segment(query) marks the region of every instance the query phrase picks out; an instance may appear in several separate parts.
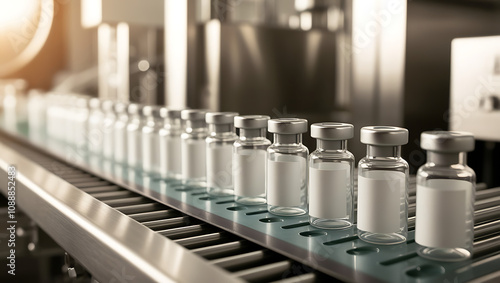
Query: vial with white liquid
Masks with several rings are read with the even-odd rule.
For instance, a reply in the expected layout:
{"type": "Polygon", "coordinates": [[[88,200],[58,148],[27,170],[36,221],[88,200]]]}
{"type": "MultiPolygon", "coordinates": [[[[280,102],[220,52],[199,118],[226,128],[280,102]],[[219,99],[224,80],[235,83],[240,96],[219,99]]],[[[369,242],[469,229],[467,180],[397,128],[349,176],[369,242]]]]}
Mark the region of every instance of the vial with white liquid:
{"type": "Polygon", "coordinates": [[[187,186],[206,187],[206,145],[207,129],[205,119],[206,110],[181,110],[181,118],[185,125],[184,133],[181,136],[181,152],[182,160],[181,164],[182,168],[181,173],[183,186],[187,186]]]}
{"type": "Polygon", "coordinates": [[[307,120],[295,118],[282,118],[280,119],[273,119],[268,121],[268,131],[274,134],[274,143],[267,150],[266,189],[266,194],[268,211],[273,214],[283,216],[293,216],[307,214],[307,169],[308,149],[302,143],[302,133],[307,132],[307,120]]]}
{"type": "Polygon", "coordinates": [[[238,115],[238,113],[232,112],[210,112],[206,114],[206,121],[208,125],[209,134],[206,139],[207,153],[207,192],[212,195],[219,196],[226,196],[234,194],[233,180],[232,171],[233,167],[232,162],[233,144],[238,138],[234,129],[234,117],[238,115]]]}
{"type": "Polygon", "coordinates": [[[102,101],[101,107],[104,115],[103,124],[103,149],[102,153],[105,158],[109,159],[113,159],[114,141],[114,125],[116,118],[114,108],[115,102],[110,100],[102,101]]]}
{"type": "Polygon", "coordinates": [[[352,138],[354,133],[354,129],[353,125],[344,123],[325,122],[311,125],[311,137],[317,138],[317,149],[309,155],[309,220],[312,226],[324,229],[343,229],[351,227],[354,221],[354,188],[353,184],[354,164],[354,156],[351,152],[347,151],[347,140],[352,138]]]}
{"type": "Polygon", "coordinates": [[[433,260],[444,261],[459,261],[471,258],[472,254],[474,233],[474,223],[475,181],[476,177],[474,170],[467,166],[466,153],[474,150],[474,136],[469,133],[462,132],[431,131],[421,133],[421,148],[427,150],[427,162],[418,169],[417,177],[416,220],[415,240],[420,246],[417,251],[420,256],[433,260]]]}
{"type": "Polygon", "coordinates": [[[113,144],[114,142],[113,151],[113,157],[115,162],[120,163],[127,163],[127,127],[129,118],[127,110],[128,108],[128,104],[119,102],[115,104],[114,108],[116,115],[113,132],[113,144]]]}
{"type": "Polygon", "coordinates": [[[163,127],[163,119],[160,114],[161,106],[145,106],[142,111],[145,118],[146,122],[142,129],[142,168],[145,173],[156,175],[160,175],[160,154],[159,156],[160,144],[159,132],[163,127]]]}
{"type": "Polygon", "coordinates": [[[103,127],[104,113],[102,112],[101,105],[102,101],[97,98],[91,98],[89,102],[90,111],[89,113],[87,138],[86,138],[89,151],[95,154],[101,154],[102,152],[103,139],[104,139],[103,127]]]}
{"type": "Polygon", "coordinates": [[[160,115],[164,120],[164,127],[159,131],[160,145],[159,149],[160,167],[161,177],[170,180],[180,180],[182,171],[181,162],[181,136],[182,132],[181,113],[181,109],[171,109],[163,107],[160,110],[160,115]]]}
{"type": "Polygon", "coordinates": [[[239,129],[239,139],[234,142],[233,151],[233,176],[235,200],[240,204],[249,205],[258,205],[266,203],[265,190],[266,158],[266,152],[271,143],[266,137],[267,124],[270,117],[261,115],[247,115],[243,116],[235,116],[234,121],[235,127],[239,129]]]}
{"type": "Polygon", "coordinates": [[[357,224],[358,236],[361,240],[371,243],[383,245],[399,244],[405,242],[407,238],[408,196],[409,165],[401,156],[401,145],[408,143],[408,130],[403,128],[386,126],[362,127],[360,141],[367,145],[367,154],[358,164],[358,181],[357,224]]]}
{"type": "Polygon", "coordinates": [[[129,104],[127,109],[129,116],[127,127],[127,162],[129,166],[140,170],[142,163],[142,129],[145,123],[145,120],[142,114],[142,111],[144,106],[136,103],[129,104]]]}

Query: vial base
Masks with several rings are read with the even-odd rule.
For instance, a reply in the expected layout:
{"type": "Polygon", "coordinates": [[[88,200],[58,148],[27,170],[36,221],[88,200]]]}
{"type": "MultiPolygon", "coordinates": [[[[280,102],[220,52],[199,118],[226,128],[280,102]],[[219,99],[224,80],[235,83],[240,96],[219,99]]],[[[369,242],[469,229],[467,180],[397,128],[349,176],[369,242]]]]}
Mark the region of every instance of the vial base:
{"type": "Polygon", "coordinates": [[[160,177],[164,182],[171,183],[181,183],[182,181],[182,179],[181,174],[171,173],[162,173],[160,177]]]}
{"type": "Polygon", "coordinates": [[[342,229],[346,229],[352,227],[352,223],[346,219],[325,219],[313,217],[310,217],[309,220],[310,224],[314,227],[324,229],[338,229],[338,230],[342,229]]]}
{"type": "Polygon", "coordinates": [[[207,193],[212,196],[230,196],[234,195],[234,189],[224,188],[207,187],[207,193]]]}
{"type": "Polygon", "coordinates": [[[266,203],[266,199],[263,197],[247,197],[237,196],[236,198],[236,202],[240,204],[251,206],[254,205],[261,205],[266,203]]]}
{"type": "Polygon", "coordinates": [[[272,214],[279,216],[294,216],[303,215],[307,213],[307,209],[299,206],[289,207],[278,206],[268,205],[268,211],[272,214]]]}
{"type": "Polygon", "coordinates": [[[196,188],[206,188],[206,182],[205,178],[198,178],[194,179],[186,179],[182,180],[182,186],[196,188]]]}
{"type": "Polygon", "coordinates": [[[406,236],[401,233],[375,233],[363,231],[358,229],[358,237],[362,240],[369,243],[381,245],[393,245],[403,243],[406,241],[406,236]]]}
{"type": "Polygon", "coordinates": [[[453,262],[462,261],[471,258],[471,252],[466,249],[462,248],[438,248],[420,247],[417,251],[418,255],[424,258],[437,261],[449,262],[453,262]]]}

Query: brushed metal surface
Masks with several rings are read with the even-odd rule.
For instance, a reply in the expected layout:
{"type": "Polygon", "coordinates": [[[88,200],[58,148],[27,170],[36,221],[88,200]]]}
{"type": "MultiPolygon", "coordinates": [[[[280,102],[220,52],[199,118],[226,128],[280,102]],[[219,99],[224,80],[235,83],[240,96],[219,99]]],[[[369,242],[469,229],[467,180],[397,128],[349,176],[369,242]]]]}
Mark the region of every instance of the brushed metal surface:
{"type": "Polygon", "coordinates": [[[2,184],[7,184],[7,169],[10,164],[15,164],[17,169],[17,205],[56,241],[59,245],[76,258],[101,282],[122,281],[129,280],[135,282],[240,282],[241,280],[223,270],[212,265],[186,249],[133,220],[59,178],[0,142],[0,183],[0,189],[3,194],[7,194],[7,188],[2,184]]]}

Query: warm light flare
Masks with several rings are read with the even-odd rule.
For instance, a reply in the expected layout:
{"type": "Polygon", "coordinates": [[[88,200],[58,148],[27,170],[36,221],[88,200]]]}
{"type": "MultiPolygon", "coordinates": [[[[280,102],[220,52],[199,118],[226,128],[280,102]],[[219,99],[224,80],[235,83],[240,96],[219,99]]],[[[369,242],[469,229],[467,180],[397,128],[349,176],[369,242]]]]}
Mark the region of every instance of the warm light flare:
{"type": "Polygon", "coordinates": [[[39,6],[39,1],[33,0],[0,0],[0,30],[7,28],[14,25],[19,24],[25,19],[29,18],[33,13],[35,7],[39,6]]]}

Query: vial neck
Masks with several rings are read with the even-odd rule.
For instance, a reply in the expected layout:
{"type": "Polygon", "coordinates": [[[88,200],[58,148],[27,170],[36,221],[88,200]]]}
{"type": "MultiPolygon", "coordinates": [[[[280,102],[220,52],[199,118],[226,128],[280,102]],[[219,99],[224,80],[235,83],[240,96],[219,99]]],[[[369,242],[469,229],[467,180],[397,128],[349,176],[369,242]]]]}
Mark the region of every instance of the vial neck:
{"type": "Polygon", "coordinates": [[[317,149],[321,151],[345,151],[347,142],[346,140],[324,140],[318,139],[317,142],[317,149]]]}
{"type": "Polygon", "coordinates": [[[368,158],[387,157],[392,157],[397,158],[401,157],[401,146],[383,146],[367,145],[367,156],[368,158]]]}
{"type": "Polygon", "coordinates": [[[186,132],[199,131],[201,131],[205,130],[206,126],[206,125],[205,121],[201,120],[186,120],[186,132]]]}
{"type": "Polygon", "coordinates": [[[240,128],[240,133],[239,131],[240,137],[240,139],[244,140],[255,139],[264,138],[266,133],[264,128],[262,129],[246,129],[240,128]]]}
{"type": "Polygon", "coordinates": [[[457,164],[466,165],[466,154],[462,152],[463,153],[441,153],[428,151],[427,154],[427,162],[429,163],[433,163],[440,166],[447,166],[457,164]]]}
{"type": "Polygon", "coordinates": [[[164,122],[164,127],[168,129],[180,129],[181,127],[181,121],[180,119],[166,118],[165,118],[163,122],[164,122]]]}
{"type": "Polygon", "coordinates": [[[279,144],[301,144],[302,142],[302,134],[274,134],[274,143],[279,144]]]}
{"type": "Polygon", "coordinates": [[[208,129],[211,135],[229,133],[234,133],[234,124],[208,124],[208,129]]]}

